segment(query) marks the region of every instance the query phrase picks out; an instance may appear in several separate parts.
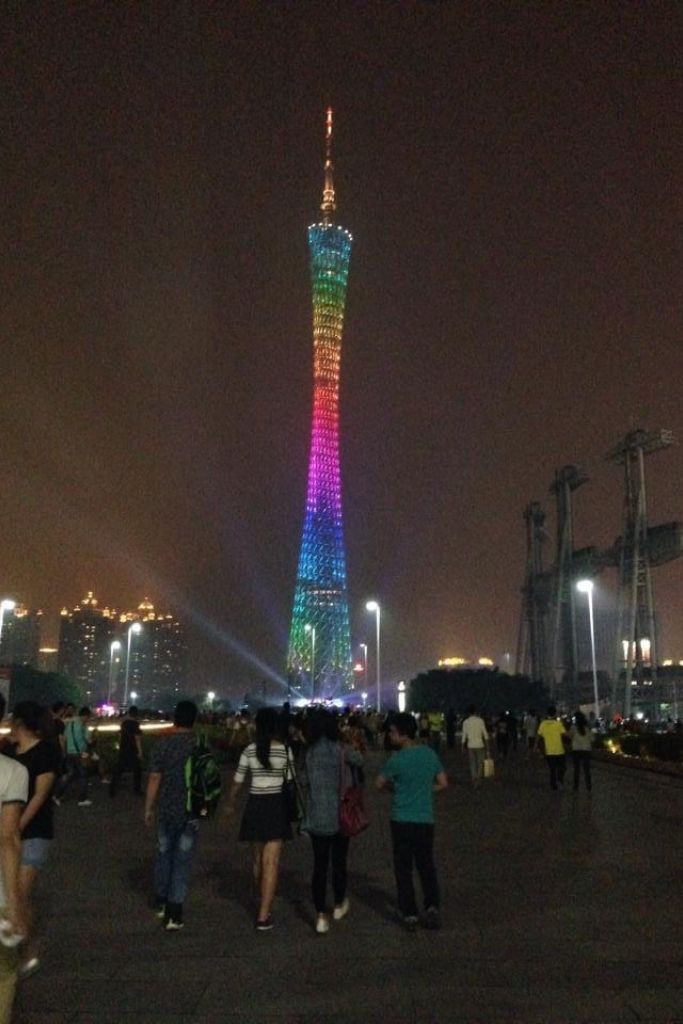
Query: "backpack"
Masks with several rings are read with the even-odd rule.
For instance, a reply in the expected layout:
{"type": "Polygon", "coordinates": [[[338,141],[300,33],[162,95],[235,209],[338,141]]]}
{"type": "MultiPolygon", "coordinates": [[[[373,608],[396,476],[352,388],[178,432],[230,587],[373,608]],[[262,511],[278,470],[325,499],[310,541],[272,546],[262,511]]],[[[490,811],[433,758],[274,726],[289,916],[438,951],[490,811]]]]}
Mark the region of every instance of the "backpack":
{"type": "Polygon", "coordinates": [[[204,818],[211,816],[215,810],[221,794],[221,777],[218,765],[210,749],[204,736],[199,736],[195,745],[185,763],[184,770],[186,789],[186,809],[189,816],[204,818]]]}

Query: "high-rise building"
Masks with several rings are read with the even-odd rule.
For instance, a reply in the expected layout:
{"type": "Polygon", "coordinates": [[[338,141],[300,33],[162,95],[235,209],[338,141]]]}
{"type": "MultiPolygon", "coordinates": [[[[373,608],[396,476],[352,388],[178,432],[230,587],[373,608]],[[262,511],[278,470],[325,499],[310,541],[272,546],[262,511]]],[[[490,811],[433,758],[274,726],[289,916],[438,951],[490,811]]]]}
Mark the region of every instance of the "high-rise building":
{"type": "Polygon", "coordinates": [[[91,591],[71,612],[64,606],[61,613],[58,661],[58,670],[80,685],[85,700],[89,702],[104,699],[107,689],[110,665],[110,646],[116,626],[115,612],[108,608],[101,608],[91,591]]]}
{"type": "Polygon", "coordinates": [[[42,611],[36,610],[31,611],[21,605],[16,605],[13,609],[4,611],[3,624],[0,645],[0,664],[11,665],[27,665],[37,669],[39,661],[40,637],[42,611]]]}
{"type": "Polygon", "coordinates": [[[123,701],[126,675],[125,667],[129,644],[129,630],[132,623],[139,623],[141,630],[130,634],[130,668],[128,672],[128,689],[129,703],[134,701],[151,707],[172,702],[187,686],[187,646],[184,626],[173,613],[158,613],[153,605],[146,597],[135,611],[123,613],[117,625],[117,638],[120,643],[121,668],[115,672],[114,685],[114,695],[118,703],[123,701]]]}
{"type": "Polygon", "coordinates": [[[55,647],[41,647],[39,651],[38,664],[38,669],[43,672],[56,672],[58,669],[58,659],[59,649],[55,647]]]}
{"type": "Polygon", "coordinates": [[[348,606],[346,564],[343,531],[339,439],[339,395],[341,344],[352,237],[349,232],[334,223],[336,204],[331,151],[332,135],[332,111],[328,109],[326,125],[326,152],[321,220],[308,228],[311,269],[313,320],[313,414],[306,508],[289,640],[287,671],[291,682],[312,698],[327,697],[351,688],[353,679],[348,606]]]}

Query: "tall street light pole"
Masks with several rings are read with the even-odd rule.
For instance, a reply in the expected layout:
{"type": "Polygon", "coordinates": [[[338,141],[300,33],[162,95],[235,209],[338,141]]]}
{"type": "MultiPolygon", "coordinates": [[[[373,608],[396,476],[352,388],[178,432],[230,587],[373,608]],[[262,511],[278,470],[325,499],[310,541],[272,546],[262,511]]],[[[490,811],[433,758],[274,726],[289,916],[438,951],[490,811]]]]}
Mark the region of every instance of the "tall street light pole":
{"type": "Polygon", "coordinates": [[[127,652],[125,676],[123,702],[123,706],[127,708],[130,674],[131,646],[132,634],[139,634],[143,628],[139,622],[133,622],[129,627],[127,634],[127,652]]]}
{"type": "Polygon", "coordinates": [[[5,611],[13,611],[16,606],[16,602],[11,599],[3,599],[0,603],[0,643],[1,641],[4,619],[5,611]]]}
{"type": "Polygon", "coordinates": [[[111,642],[110,649],[110,662],[108,688],[107,703],[110,704],[112,700],[114,685],[114,678],[116,661],[115,654],[121,647],[120,641],[115,640],[111,642]]]}
{"type": "Polygon", "coordinates": [[[377,693],[376,697],[377,711],[381,711],[381,686],[380,682],[381,678],[380,647],[380,606],[377,601],[373,600],[366,603],[366,610],[375,613],[376,621],[376,689],[377,693]]]}
{"type": "Polygon", "coordinates": [[[592,580],[588,579],[583,579],[578,581],[576,585],[578,591],[587,595],[588,601],[592,665],[594,700],[594,710],[596,722],[599,718],[600,713],[596,657],[593,605],[593,592],[594,584],[592,580]]]}
{"type": "Polygon", "coordinates": [[[310,624],[305,624],[305,631],[311,635],[311,700],[315,700],[315,663],[316,641],[316,627],[310,624]]]}
{"type": "Polygon", "coordinates": [[[368,645],[365,643],[361,643],[359,648],[363,651],[364,681],[364,688],[367,692],[368,682],[368,645]]]}

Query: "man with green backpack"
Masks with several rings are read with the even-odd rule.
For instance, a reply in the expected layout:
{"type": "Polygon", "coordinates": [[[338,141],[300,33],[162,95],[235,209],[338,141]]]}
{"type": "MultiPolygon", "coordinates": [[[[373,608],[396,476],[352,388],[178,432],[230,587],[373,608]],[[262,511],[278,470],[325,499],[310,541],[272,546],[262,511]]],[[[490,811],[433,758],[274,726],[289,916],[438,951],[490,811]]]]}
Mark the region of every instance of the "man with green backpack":
{"type": "Polygon", "coordinates": [[[220,774],[214,758],[204,740],[195,736],[194,729],[198,709],[192,701],[180,701],[175,708],[173,728],[158,740],[151,754],[145,806],[145,823],[151,829],[157,809],[157,850],[154,868],[154,896],[157,915],[162,918],[167,932],[183,928],[183,905],[187,893],[191,866],[199,830],[199,820],[213,812],[220,796],[220,774]]]}

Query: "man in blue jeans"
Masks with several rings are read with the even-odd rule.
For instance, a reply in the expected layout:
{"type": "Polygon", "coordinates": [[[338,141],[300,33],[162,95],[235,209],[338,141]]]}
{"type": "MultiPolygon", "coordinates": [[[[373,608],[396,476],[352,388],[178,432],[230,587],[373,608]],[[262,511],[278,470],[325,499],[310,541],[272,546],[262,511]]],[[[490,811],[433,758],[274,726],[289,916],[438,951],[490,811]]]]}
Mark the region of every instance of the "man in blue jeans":
{"type": "Polygon", "coordinates": [[[376,781],[377,789],[390,789],[393,793],[391,820],[394,870],[396,879],[399,909],[407,930],[414,931],[418,923],[418,912],[413,881],[413,864],[417,868],[422,888],[425,912],[423,922],[426,928],[435,929],[440,926],[440,899],[437,875],[433,855],[434,829],[433,794],[447,788],[448,781],[440,760],[431,748],[415,742],[417,727],[414,717],[406,712],[392,717],[389,728],[389,741],[396,751],[387,761],[376,781]]]}
{"type": "Polygon", "coordinates": [[[158,916],[163,919],[166,931],[174,931],[183,927],[183,905],[187,892],[191,865],[198,832],[198,818],[187,811],[187,787],[185,777],[185,765],[197,740],[193,730],[197,715],[197,707],[192,701],[180,701],[175,708],[173,729],[157,741],[151,755],[145,805],[145,823],[150,829],[153,825],[157,806],[157,850],[154,868],[154,896],[158,916]]]}

